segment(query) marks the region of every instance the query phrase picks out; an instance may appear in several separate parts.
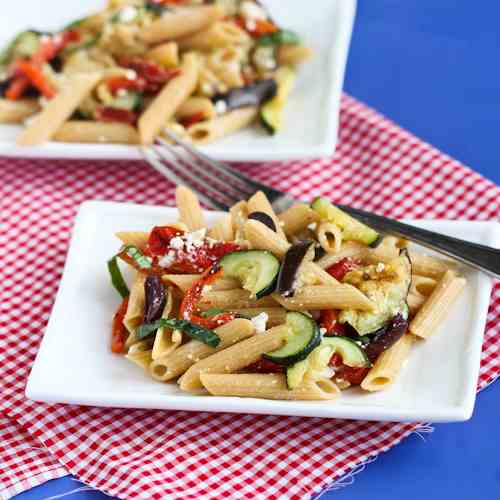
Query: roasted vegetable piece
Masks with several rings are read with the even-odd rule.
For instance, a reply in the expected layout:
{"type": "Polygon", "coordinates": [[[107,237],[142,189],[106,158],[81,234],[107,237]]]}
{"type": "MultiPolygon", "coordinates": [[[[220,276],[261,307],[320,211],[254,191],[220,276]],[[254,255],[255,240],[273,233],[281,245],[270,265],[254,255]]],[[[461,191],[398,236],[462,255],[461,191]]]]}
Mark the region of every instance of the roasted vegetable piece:
{"type": "Polygon", "coordinates": [[[160,277],[156,275],[147,275],[144,285],[145,291],[145,302],[144,323],[152,323],[161,317],[166,303],[166,297],[165,288],[160,277]]]}
{"type": "MultiPolygon", "coordinates": [[[[285,255],[279,273],[277,283],[277,290],[282,296],[287,297],[293,296],[294,293],[297,286],[298,277],[301,264],[303,263],[309,250],[313,249],[313,241],[302,241],[291,246],[285,255]]],[[[311,255],[311,261],[313,256],[311,255]]]]}
{"type": "Polygon", "coordinates": [[[398,313],[390,322],[388,325],[382,328],[377,332],[375,334],[369,344],[365,348],[365,352],[372,363],[375,361],[381,353],[393,345],[404,335],[408,328],[408,319],[404,317],[402,313],[398,313]]]}
{"type": "Polygon", "coordinates": [[[252,106],[259,106],[266,101],[274,97],[277,92],[277,85],[274,79],[264,79],[243,87],[234,88],[223,94],[217,94],[211,99],[216,105],[219,101],[225,103],[227,111],[243,107],[252,106]]]}
{"type": "Polygon", "coordinates": [[[267,214],[263,212],[257,211],[256,212],[252,212],[248,215],[248,219],[255,220],[262,223],[270,229],[276,232],[276,227],[274,222],[272,218],[267,214]]]}

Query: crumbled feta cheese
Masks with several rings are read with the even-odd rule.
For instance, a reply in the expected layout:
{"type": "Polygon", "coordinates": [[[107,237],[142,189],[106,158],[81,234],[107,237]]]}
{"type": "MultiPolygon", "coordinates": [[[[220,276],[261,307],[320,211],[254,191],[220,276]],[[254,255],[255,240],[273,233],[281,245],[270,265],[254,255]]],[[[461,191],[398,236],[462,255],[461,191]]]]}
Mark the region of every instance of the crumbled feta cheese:
{"type": "Polygon", "coordinates": [[[183,248],[184,244],[184,240],[179,236],[176,236],[170,240],[169,246],[174,249],[179,249],[183,248]]]}
{"type": "Polygon", "coordinates": [[[223,100],[217,100],[215,103],[214,107],[215,111],[218,115],[221,115],[227,112],[227,103],[223,100]]]}
{"type": "Polygon", "coordinates": [[[258,47],[255,51],[253,57],[254,62],[258,68],[267,70],[276,68],[276,63],[274,51],[273,47],[258,47]]]}
{"type": "Polygon", "coordinates": [[[206,95],[210,95],[213,94],[214,90],[212,84],[208,82],[203,82],[201,85],[201,89],[202,93],[206,95]]]}
{"type": "Polygon", "coordinates": [[[117,96],[119,97],[123,97],[127,95],[127,90],[123,88],[120,88],[116,93],[117,96]]]}
{"type": "Polygon", "coordinates": [[[258,315],[252,318],[251,321],[257,333],[264,333],[266,330],[266,325],[269,318],[268,314],[264,312],[263,312],[258,315]]]}
{"type": "Polygon", "coordinates": [[[191,251],[193,247],[199,247],[203,245],[206,234],[206,227],[201,229],[190,233],[185,234],[184,239],[185,237],[185,241],[187,252],[191,251]]]}
{"type": "Polygon", "coordinates": [[[328,366],[321,372],[321,376],[324,378],[330,379],[331,378],[335,375],[335,369],[332,367],[328,366]]]}
{"type": "Polygon", "coordinates": [[[327,333],[327,329],[323,327],[322,326],[319,330],[322,335],[325,335],[327,333]]]}
{"type": "Polygon", "coordinates": [[[127,6],[125,7],[119,11],[119,21],[125,23],[131,22],[131,21],[135,20],[138,14],[138,12],[136,8],[132,6],[127,6]]]}
{"type": "Polygon", "coordinates": [[[203,294],[208,293],[213,289],[212,285],[205,285],[203,289],[203,294]]]}
{"type": "Polygon", "coordinates": [[[169,250],[158,262],[159,266],[164,267],[168,267],[172,265],[175,261],[176,256],[174,251],[173,250],[169,250]]]}
{"type": "Polygon", "coordinates": [[[310,223],[307,227],[309,229],[313,231],[315,231],[317,227],[317,223],[315,222],[310,223]]]}
{"type": "Polygon", "coordinates": [[[376,267],[376,272],[380,273],[384,271],[385,269],[385,264],[383,262],[379,262],[376,267]]]}
{"type": "Polygon", "coordinates": [[[132,70],[133,69],[129,69],[125,71],[124,76],[129,80],[134,80],[137,78],[137,74],[136,71],[132,70]]]}
{"type": "Polygon", "coordinates": [[[255,21],[252,19],[248,19],[245,24],[248,31],[254,31],[255,30],[257,26],[255,21]]]}
{"type": "Polygon", "coordinates": [[[239,10],[241,15],[246,19],[259,20],[266,20],[267,16],[266,12],[258,5],[254,2],[250,1],[243,1],[240,6],[239,10]]]}

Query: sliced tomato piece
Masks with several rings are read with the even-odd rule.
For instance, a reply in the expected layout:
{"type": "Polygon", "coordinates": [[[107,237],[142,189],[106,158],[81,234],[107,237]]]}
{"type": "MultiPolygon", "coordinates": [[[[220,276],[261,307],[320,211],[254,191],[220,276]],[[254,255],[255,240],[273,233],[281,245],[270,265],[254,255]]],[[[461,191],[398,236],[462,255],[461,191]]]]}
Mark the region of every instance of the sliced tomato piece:
{"type": "Polygon", "coordinates": [[[112,324],[111,349],[112,353],[123,353],[125,347],[125,343],[128,336],[128,332],[126,328],[123,323],[124,318],[127,310],[128,305],[129,297],[125,297],[115,313],[112,324]]]}

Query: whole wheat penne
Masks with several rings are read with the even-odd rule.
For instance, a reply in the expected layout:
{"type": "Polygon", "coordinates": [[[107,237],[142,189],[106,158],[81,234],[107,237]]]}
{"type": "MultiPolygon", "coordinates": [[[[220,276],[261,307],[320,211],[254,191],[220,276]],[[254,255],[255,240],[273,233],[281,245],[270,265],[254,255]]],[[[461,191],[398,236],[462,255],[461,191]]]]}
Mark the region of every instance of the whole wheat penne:
{"type": "Polygon", "coordinates": [[[149,232],[131,231],[121,231],[123,232],[118,232],[114,235],[122,241],[124,245],[132,245],[142,250],[146,248],[148,242],[149,236],[149,232]]]}
{"type": "Polygon", "coordinates": [[[63,83],[57,94],[29,124],[21,133],[17,138],[17,144],[25,146],[30,146],[40,144],[52,138],[62,125],[73,113],[77,108],[81,101],[88,95],[101,79],[101,73],[96,72],[94,73],[81,73],[68,76],[63,83]]]}
{"type": "Polygon", "coordinates": [[[145,274],[138,272],[131,287],[127,310],[124,318],[123,323],[129,332],[129,336],[126,342],[126,346],[129,347],[136,341],[135,332],[136,328],[142,323],[144,315],[145,297],[145,293],[144,286],[146,277],[145,274]]]}
{"type": "MultiPolygon", "coordinates": [[[[182,340],[182,335],[180,332],[163,327],[157,329],[151,355],[153,360],[159,359],[166,356],[175,350],[180,344],[182,340]]],[[[167,301],[162,314],[162,318],[167,318],[172,317],[172,312],[174,305],[174,298],[170,288],[166,290],[167,301]]]]}
{"type": "Polygon", "coordinates": [[[0,123],[22,123],[27,118],[39,110],[39,104],[37,99],[28,98],[20,99],[16,101],[0,98],[0,123]]]}
{"type": "Polygon", "coordinates": [[[142,144],[151,144],[163,126],[173,117],[177,110],[182,104],[193,92],[196,87],[198,77],[199,65],[199,60],[196,54],[189,53],[184,56],[182,64],[180,68],[180,74],[169,81],[156,96],[140,117],[138,123],[138,128],[142,144]]]}
{"type": "Polygon", "coordinates": [[[281,45],[278,50],[278,59],[281,64],[289,65],[293,65],[300,64],[310,59],[313,55],[313,51],[308,47],[300,45],[281,45]]]}
{"type": "Polygon", "coordinates": [[[131,361],[147,371],[148,370],[152,360],[152,350],[147,350],[149,351],[144,351],[130,352],[125,355],[126,359],[131,361]]]}
{"type": "Polygon", "coordinates": [[[53,140],[58,142],[81,143],[105,143],[128,144],[140,144],[139,135],[137,131],[133,126],[123,123],[114,122],[112,123],[84,120],[72,120],[64,123],[54,134],[53,140]]]}
{"type": "MultiPolygon", "coordinates": [[[[201,275],[197,274],[166,274],[162,276],[163,282],[173,284],[179,288],[184,293],[192,287],[195,282],[199,280],[201,275]]],[[[211,290],[219,291],[222,290],[232,290],[241,288],[240,283],[236,280],[232,278],[225,278],[223,277],[214,282],[211,286],[211,290]]]]}
{"type": "Polygon", "coordinates": [[[305,381],[298,387],[292,390],[287,388],[285,376],[280,374],[222,374],[202,373],[200,378],[203,385],[209,393],[215,396],[227,396],[250,397],[281,400],[332,400],[337,398],[341,391],[331,379],[320,379],[316,381],[305,381]]]}
{"type": "Polygon", "coordinates": [[[272,294],[273,299],[287,309],[299,311],[306,310],[341,309],[355,309],[367,311],[375,311],[376,307],[374,303],[368,299],[365,295],[352,285],[346,284],[341,284],[334,286],[307,286],[300,289],[295,293],[293,297],[285,298],[276,293],[272,294]]]}
{"type": "Polygon", "coordinates": [[[198,114],[202,114],[205,119],[209,119],[213,118],[216,114],[213,102],[209,98],[204,97],[193,96],[195,97],[189,97],[178,109],[176,113],[176,118],[180,119],[192,116],[198,114]]]}
{"type": "Polygon", "coordinates": [[[280,220],[280,225],[287,236],[291,236],[305,229],[310,225],[319,221],[319,217],[318,213],[305,204],[302,203],[294,205],[278,215],[278,219],[280,220]]]}
{"type": "Polygon", "coordinates": [[[383,390],[393,383],[401,370],[409,355],[414,339],[413,335],[406,334],[392,346],[380,355],[364,379],[361,384],[361,388],[371,392],[383,390]]]}
{"type": "Polygon", "coordinates": [[[184,186],[178,186],[176,190],[176,202],[180,217],[180,219],[192,232],[206,227],[203,214],[196,194],[190,189],[184,186]]]}
{"type": "Polygon", "coordinates": [[[275,225],[276,229],[276,233],[286,241],[286,236],[282,227],[281,222],[277,216],[273,208],[266,195],[261,191],[257,191],[252,197],[248,199],[247,204],[248,209],[249,213],[256,212],[262,212],[268,215],[273,221],[275,225]]]}
{"type": "Polygon", "coordinates": [[[168,40],[173,40],[205,29],[224,16],[224,11],[220,6],[215,5],[180,8],[165,13],[150,25],[145,27],[140,33],[140,38],[149,44],[153,44],[168,40]]]}
{"type": "Polygon", "coordinates": [[[342,231],[336,224],[326,221],[317,224],[316,235],[317,239],[321,246],[325,252],[330,254],[334,254],[340,251],[341,246],[342,242],[342,231]]]}
{"type": "Polygon", "coordinates": [[[211,238],[222,241],[234,241],[235,235],[232,223],[232,218],[231,214],[226,214],[221,216],[214,226],[209,230],[208,234],[211,238]]]}
{"type": "Polygon", "coordinates": [[[146,58],[166,67],[177,67],[179,64],[179,52],[177,43],[173,42],[168,42],[156,46],[148,51],[145,55],[146,58]]]}
{"type": "Polygon", "coordinates": [[[245,223],[244,230],[246,239],[249,241],[253,248],[271,251],[277,258],[283,258],[290,247],[290,243],[271,229],[259,221],[250,219],[245,223]]]}
{"type": "Polygon", "coordinates": [[[454,267],[454,263],[450,261],[427,255],[410,251],[410,258],[412,262],[412,267],[413,273],[423,276],[435,279],[439,279],[445,274],[447,270],[454,267]]]}
{"type": "Polygon", "coordinates": [[[460,295],[466,284],[465,278],[459,277],[449,269],[439,281],[435,288],[410,323],[409,329],[411,333],[422,338],[428,338],[436,332],[439,326],[449,312],[451,307],[460,295]]]}
{"type": "Polygon", "coordinates": [[[177,377],[183,373],[191,366],[200,360],[205,358],[216,352],[226,348],[254,334],[255,332],[253,324],[247,319],[236,319],[216,329],[215,331],[221,340],[220,344],[215,348],[209,346],[196,340],[191,340],[176,349],[168,355],[153,361],[150,366],[150,372],[153,378],[162,381],[170,380],[177,377]]]}
{"type": "Polygon", "coordinates": [[[264,353],[272,351],[279,348],[284,342],[289,332],[289,327],[285,325],[281,325],[273,328],[262,334],[255,335],[208,357],[201,360],[189,368],[180,379],[180,385],[181,389],[191,392],[198,392],[204,388],[200,379],[200,374],[205,373],[231,373],[243,369],[247,366],[259,360],[264,353]]]}
{"type": "Polygon", "coordinates": [[[435,279],[423,276],[413,275],[411,284],[407,299],[407,303],[409,307],[411,316],[414,316],[418,310],[423,304],[425,302],[436,286],[437,282],[435,279]]]}
{"type": "Polygon", "coordinates": [[[337,280],[331,275],[314,262],[304,262],[300,268],[300,282],[306,285],[319,285],[336,286],[340,284],[338,280],[337,280]]]}
{"type": "Polygon", "coordinates": [[[242,289],[236,289],[232,290],[227,290],[215,291],[213,290],[203,294],[197,306],[203,311],[212,308],[231,309],[272,307],[277,305],[275,301],[271,296],[266,296],[257,300],[250,297],[250,292],[242,289]]]}
{"type": "Polygon", "coordinates": [[[234,233],[234,239],[237,241],[243,239],[245,236],[245,224],[248,218],[248,207],[246,201],[243,200],[230,207],[230,212],[232,224],[232,229],[234,233]]]}
{"type": "Polygon", "coordinates": [[[210,51],[217,48],[225,47],[229,47],[237,45],[246,45],[252,41],[246,32],[234,23],[225,21],[217,21],[206,29],[192,35],[184,37],[178,40],[179,47],[183,50],[191,50],[210,51]]]}
{"type": "Polygon", "coordinates": [[[200,122],[188,128],[187,132],[192,141],[196,144],[207,144],[231,134],[247,126],[254,121],[258,113],[257,107],[245,107],[230,111],[220,116],[215,117],[209,120],[200,122]]]}

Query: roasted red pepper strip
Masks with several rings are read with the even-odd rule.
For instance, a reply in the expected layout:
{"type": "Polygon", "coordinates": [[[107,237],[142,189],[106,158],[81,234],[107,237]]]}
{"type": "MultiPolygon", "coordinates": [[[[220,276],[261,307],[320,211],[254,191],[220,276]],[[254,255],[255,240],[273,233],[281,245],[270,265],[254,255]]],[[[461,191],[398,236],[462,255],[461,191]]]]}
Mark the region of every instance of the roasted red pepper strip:
{"type": "Polygon", "coordinates": [[[24,93],[30,85],[30,80],[23,75],[19,75],[13,79],[10,84],[5,93],[5,97],[10,100],[14,101],[19,99],[24,93]]]}
{"type": "Polygon", "coordinates": [[[45,76],[42,71],[35,63],[21,59],[17,61],[15,66],[17,71],[21,74],[26,77],[33,86],[38,89],[43,96],[49,99],[55,96],[56,92],[45,76]]]}
{"type": "Polygon", "coordinates": [[[323,328],[327,331],[323,334],[326,336],[343,335],[345,332],[345,326],[337,321],[337,312],[333,310],[322,310],[320,313],[319,322],[320,328],[323,328]]]}
{"type": "Polygon", "coordinates": [[[112,107],[101,106],[96,109],[95,116],[98,121],[107,122],[115,122],[124,123],[132,125],[135,125],[138,119],[138,114],[132,111],[125,109],[114,108],[112,107]]]}
{"type": "Polygon", "coordinates": [[[359,266],[360,262],[359,260],[348,257],[342,259],[326,269],[328,273],[339,281],[341,281],[347,273],[355,269],[359,266]]]}
{"type": "Polygon", "coordinates": [[[112,327],[111,350],[114,353],[123,353],[126,341],[128,334],[127,330],[123,323],[124,318],[127,310],[128,305],[129,297],[125,297],[120,305],[117,310],[113,318],[112,327]]]}
{"type": "Polygon", "coordinates": [[[342,357],[338,354],[334,354],[330,360],[330,365],[336,368],[336,372],[333,378],[338,379],[342,379],[347,381],[353,385],[360,385],[370,369],[369,367],[360,367],[358,368],[345,365],[342,361],[342,357]]]}
{"type": "Polygon", "coordinates": [[[155,226],[152,230],[149,236],[148,245],[146,252],[147,253],[152,256],[162,256],[168,251],[170,242],[172,238],[178,236],[182,236],[185,232],[177,228],[170,226],[155,226]]]}
{"type": "Polygon", "coordinates": [[[280,373],[284,372],[285,368],[284,367],[262,357],[261,359],[254,363],[245,367],[243,371],[246,373],[280,373]]]}
{"type": "Polygon", "coordinates": [[[209,329],[214,329],[234,319],[236,314],[230,313],[221,313],[209,318],[205,318],[197,315],[197,305],[202,295],[204,286],[210,285],[222,276],[223,270],[218,266],[214,266],[204,272],[198,281],[196,281],[190,289],[186,293],[180,307],[180,318],[194,323],[209,329]]]}
{"type": "Polygon", "coordinates": [[[274,23],[268,20],[264,20],[260,19],[254,21],[255,25],[249,28],[249,24],[244,18],[240,16],[236,16],[233,21],[241,28],[245,30],[253,37],[257,38],[264,35],[273,33],[278,31],[279,29],[274,23]]]}
{"type": "Polygon", "coordinates": [[[122,89],[127,90],[144,91],[147,86],[147,82],[143,78],[139,77],[130,79],[125,77],[113,77],[106,81],[108,88],[113,95],[116,95],[118,91],[122,89]]]}
{"type": "Polygon", "coordinates": [[[205,114],[205,113],[201,111],[188,116],[179,119],[179,123],[185,127],[185,128],[189,128],[189,127],[206,119],[205,114]]]}
{"type": "Polygon", "coordinates": [[[135,71],[139,77],[143,79],[146,83],[144,90],[148,92],[155,93],[159,91],[164,84],[180,74],[181,70],[177,68],[171,69],[167,69],[162,67],[156,63],[143,59],[137,58],[123,57],[119,59],[119,64],[124,67],[129,68],[135,71]]]}

